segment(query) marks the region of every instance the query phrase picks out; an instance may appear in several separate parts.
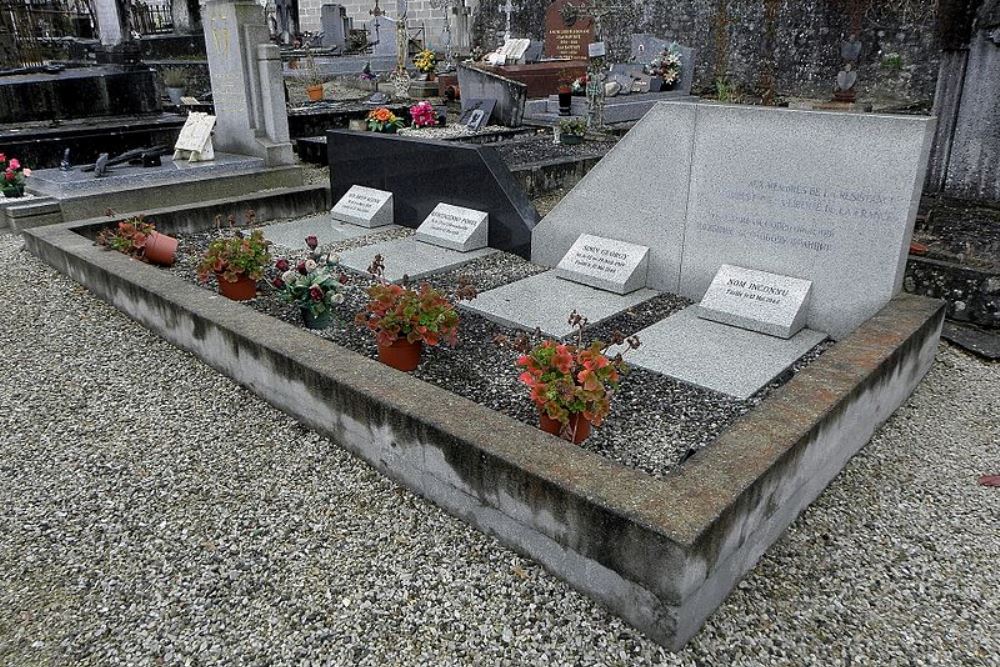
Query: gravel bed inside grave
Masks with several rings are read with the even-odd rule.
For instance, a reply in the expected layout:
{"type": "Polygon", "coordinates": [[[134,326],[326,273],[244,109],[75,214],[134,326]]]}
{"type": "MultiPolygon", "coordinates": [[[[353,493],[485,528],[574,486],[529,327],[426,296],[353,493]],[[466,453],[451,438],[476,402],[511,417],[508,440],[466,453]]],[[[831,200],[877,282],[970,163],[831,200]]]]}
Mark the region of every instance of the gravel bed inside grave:
{"type": "Polygon", "coordinates": [[[511,168],[552,160],[590,157],[607,153],[616,143],[615,139],[605,140],[586,140],[580,144],[574,145],[554,144],[552,134],[548,133],[529,138],[497,143],[494,146],[505,163],[511,168]]]}
{"type": "MultiPolygon", "coordinates": [[[[613,402],[610,415],[582,446],[609,459],[662,478],[678,464],[717,438],[730,424],[757,405],[772,391],[822,353],[832,343],[824,342],[805,355],[795,366],[749,399],[740,400],[674,380],[640,368],[630,368],[613,402]]],[[[521,331],[496,324],[475,313],[462,310],[458,346],[427,348],[414,376],[528,424],[537,425],[537,411],[518,379],[517,351],[496,344],[497,336],[515,337],[521,331]]],[[[480,293],[548,270],[509,253],[497,252],[460,268],[428,278],[431,284],[452,293],[463,275],[470,279],[480,293]]],[[[336,321],[328,328],[313,334],[373,359],[378,355],[373,336],[353,325],[353,317],[365,304],[364,290],[373,283],[371,278],[352,273],[336,321]]],[[[607,340],[615,330],[630,336],[692,303],[687,299],[665,292],[586,331],[584,341],[607,340]]],[[[298,307],[282,302],[268,282],[276,273],[273,269],[261,283],[257,298],[244,303],[261,312],[302,327],[298,307]]],[[[177,262],[169,271],[196,283],[195,268],[199,257],[216,232],[181,236],[177,262]]],[[[322,251],[337,253],[354,247],[413,234],[411,229],[377,233],[343,242],[321,245],[322,251]]],[[[306,256],[305,246],[301,250],[281,255],[285,248],[276,248],[274,254],[294,262],[306,256]]],[[[204,288],[217,290],[213,278],[204,288]]]]}

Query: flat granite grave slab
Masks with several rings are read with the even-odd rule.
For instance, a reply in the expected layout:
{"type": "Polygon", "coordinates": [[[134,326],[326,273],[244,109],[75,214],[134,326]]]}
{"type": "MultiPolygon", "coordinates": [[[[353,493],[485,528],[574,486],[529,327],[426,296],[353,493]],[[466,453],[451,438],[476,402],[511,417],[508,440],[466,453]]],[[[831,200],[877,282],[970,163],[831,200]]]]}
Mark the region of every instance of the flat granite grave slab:
{"type": "Polygon", "coordinates": [[[691,306],[637,333],[642,346],[628,354],[627,363],[744,400],[751,396],[827,337],[824,333],[804,329],[788,340],[700,318],[697,306],[691,306]]]}
{"type": "Polygon", "coordinates": [[[481,257],[494,253],[496,249],[486,248],[465,252],[461,252],[423,242],[411,237],[356,248],[340,253],[340,265],[347,269],[361,273],[366,273],[376,255],[381,255],[384,262],[384,277],[391,282],[399,282],[405,277],[415,280],[459,267],[481,257]]]}
{"type": "Polygon", "coordinates": [[[547,336],[562,339],[574,333],[574,329],[567,321],[571,312],[575,310],[589,320],[589,326],[593,326],[657,295],[654,290],[640,289],[624,296],[560,278],[555,271],[549,271],[479,294],[477,298],[461,306],[502,325],[532,331],[538,328],[547,336]]]}
{"type": "Polygon", "coordinates": [[[369,228],[340,222],[332,218],[328,212],[288,221],[264,226],[262,230],[265,238],[278,246],[298,250],[305,248],[305,237],[315,235],[321,245],[343,241],[399,228],[394,225],[369,228]]]}
{"type": "Polygon", "coordinates": [[[194,163],[163,156],[159,167],[145,167],[127,164],[117,165],[110,168],[106,177],[96,178],[94,172],[83,172],[77,167],[65,172],[56,168],[33,171],[29,184],[31,190],[58,198],[107,193],[173,183],[188,182],[264,169],[266,164],[262,158],[217,152],[214,160],[194,163]]]}

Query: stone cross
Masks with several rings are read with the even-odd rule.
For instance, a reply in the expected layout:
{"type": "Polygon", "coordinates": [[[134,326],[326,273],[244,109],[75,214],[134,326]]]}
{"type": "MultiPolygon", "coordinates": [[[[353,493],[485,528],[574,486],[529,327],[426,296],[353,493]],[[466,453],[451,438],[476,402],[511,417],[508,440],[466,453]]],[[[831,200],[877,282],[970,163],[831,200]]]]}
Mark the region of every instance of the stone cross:
{"type": "Polygon", "coordinates": [[[506,20],[504,38],[505,42],[511,39],[512,35],[511,24],[511,18],[513,10],[514,9],[511,3],[511,0],[507,0],[505,5],[502,8],[506,15],[506,20]]]}

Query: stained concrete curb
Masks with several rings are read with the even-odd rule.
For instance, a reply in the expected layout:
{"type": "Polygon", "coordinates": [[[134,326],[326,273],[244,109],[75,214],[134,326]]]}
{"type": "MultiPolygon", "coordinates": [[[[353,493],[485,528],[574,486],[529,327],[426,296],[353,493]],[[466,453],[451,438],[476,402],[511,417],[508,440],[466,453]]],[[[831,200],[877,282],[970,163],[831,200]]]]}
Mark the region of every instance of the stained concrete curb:
{"type": "Polygon", "coordinates": [[[658,479],[595,455],[470,401],[386,367],[300,329],[209,292],[155,268],[98,248],[67,224],[29,230],[23,235],[30,251],[172,343],[188,351],[314,429],[330,437],[390,477],[540,563],[584,593],[601,602],[661,644],[677,650],[686,643],[737,582],[913,390],[933,361],[944,312],[942,303],[908,295],[899,296],[853,334],[841,341],[666,479],[658,479]]]}

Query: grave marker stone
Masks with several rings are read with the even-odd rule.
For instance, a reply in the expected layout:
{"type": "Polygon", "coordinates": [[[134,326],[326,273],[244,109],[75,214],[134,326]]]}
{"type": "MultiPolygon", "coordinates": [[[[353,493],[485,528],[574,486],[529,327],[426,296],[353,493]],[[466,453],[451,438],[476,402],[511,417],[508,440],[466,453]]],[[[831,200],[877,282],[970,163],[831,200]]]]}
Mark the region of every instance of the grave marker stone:
{"type": "Polygon", "coordinates": [[[699,317],[782,338],[790,338],[804,327],[808,301],[812,285],[810,281],[724,264],[720,268],[698,307],[699,317]]]}
{"type": "Polygon", "coordinates": [[[722,263],[810,280],[814,284],[805,326],[841,339],[884,306],[900,289],[935,121],[928,117],[801,111],[774,108],[679,102],[658,104],[614,147],[532,231],[532,260],[554,267],[581,234],[612,234],[620,240],[650,247],[647,286],[701,300],[722,263]]]}
{"type": "Polygon", "coordinates": [[[583,233],[577,240],[556,267],[556,275],[561,278],[620,294],[628,294],[645,286],[649,251],[648,247],[614,240],[583,233]]]}
{"type": "Polygon", "coordinates": [[[470,130],[477,131],[488,125],[497,103],[496,99],[485,99],[471,98],[463,101],[463,112],[459,119],[459,124],[469,128],[470,130]]]}
{"type": "Polygon", "coordinates": [[[393,193],[354,184],[335,205],[331,211],[331,216],[336,220],[370,228],[385,226],[393,223],[393,193]]]}
{"type": "Polygon", "coordinates": [[[416,230],[415,237],[424,242],[450,249],[465,252],[486,247],[488,243],[488,213],[481,211],[452,205],[442,202],[436,206],[430,214],[416,230]]]}
{"type": "Polygon", "coordinates": [[[198,112],[192,112],[188,116],[175,144],[173,160],[185,159],[190,162],[209,161],[214,159],[214,150],[212,142],[212,133],[216,120],[216,116],[198,112]]]}
{"type": "Polygon", "coordinates": [[[544,24],[545,33],[543,50],[546,57],[553,59],[584,60],[588,58],[588,47],[594,40],[595,31],[593,18],[583,14],[581,8],[572,0],[554,0],[546,10],[544,24]]]}

